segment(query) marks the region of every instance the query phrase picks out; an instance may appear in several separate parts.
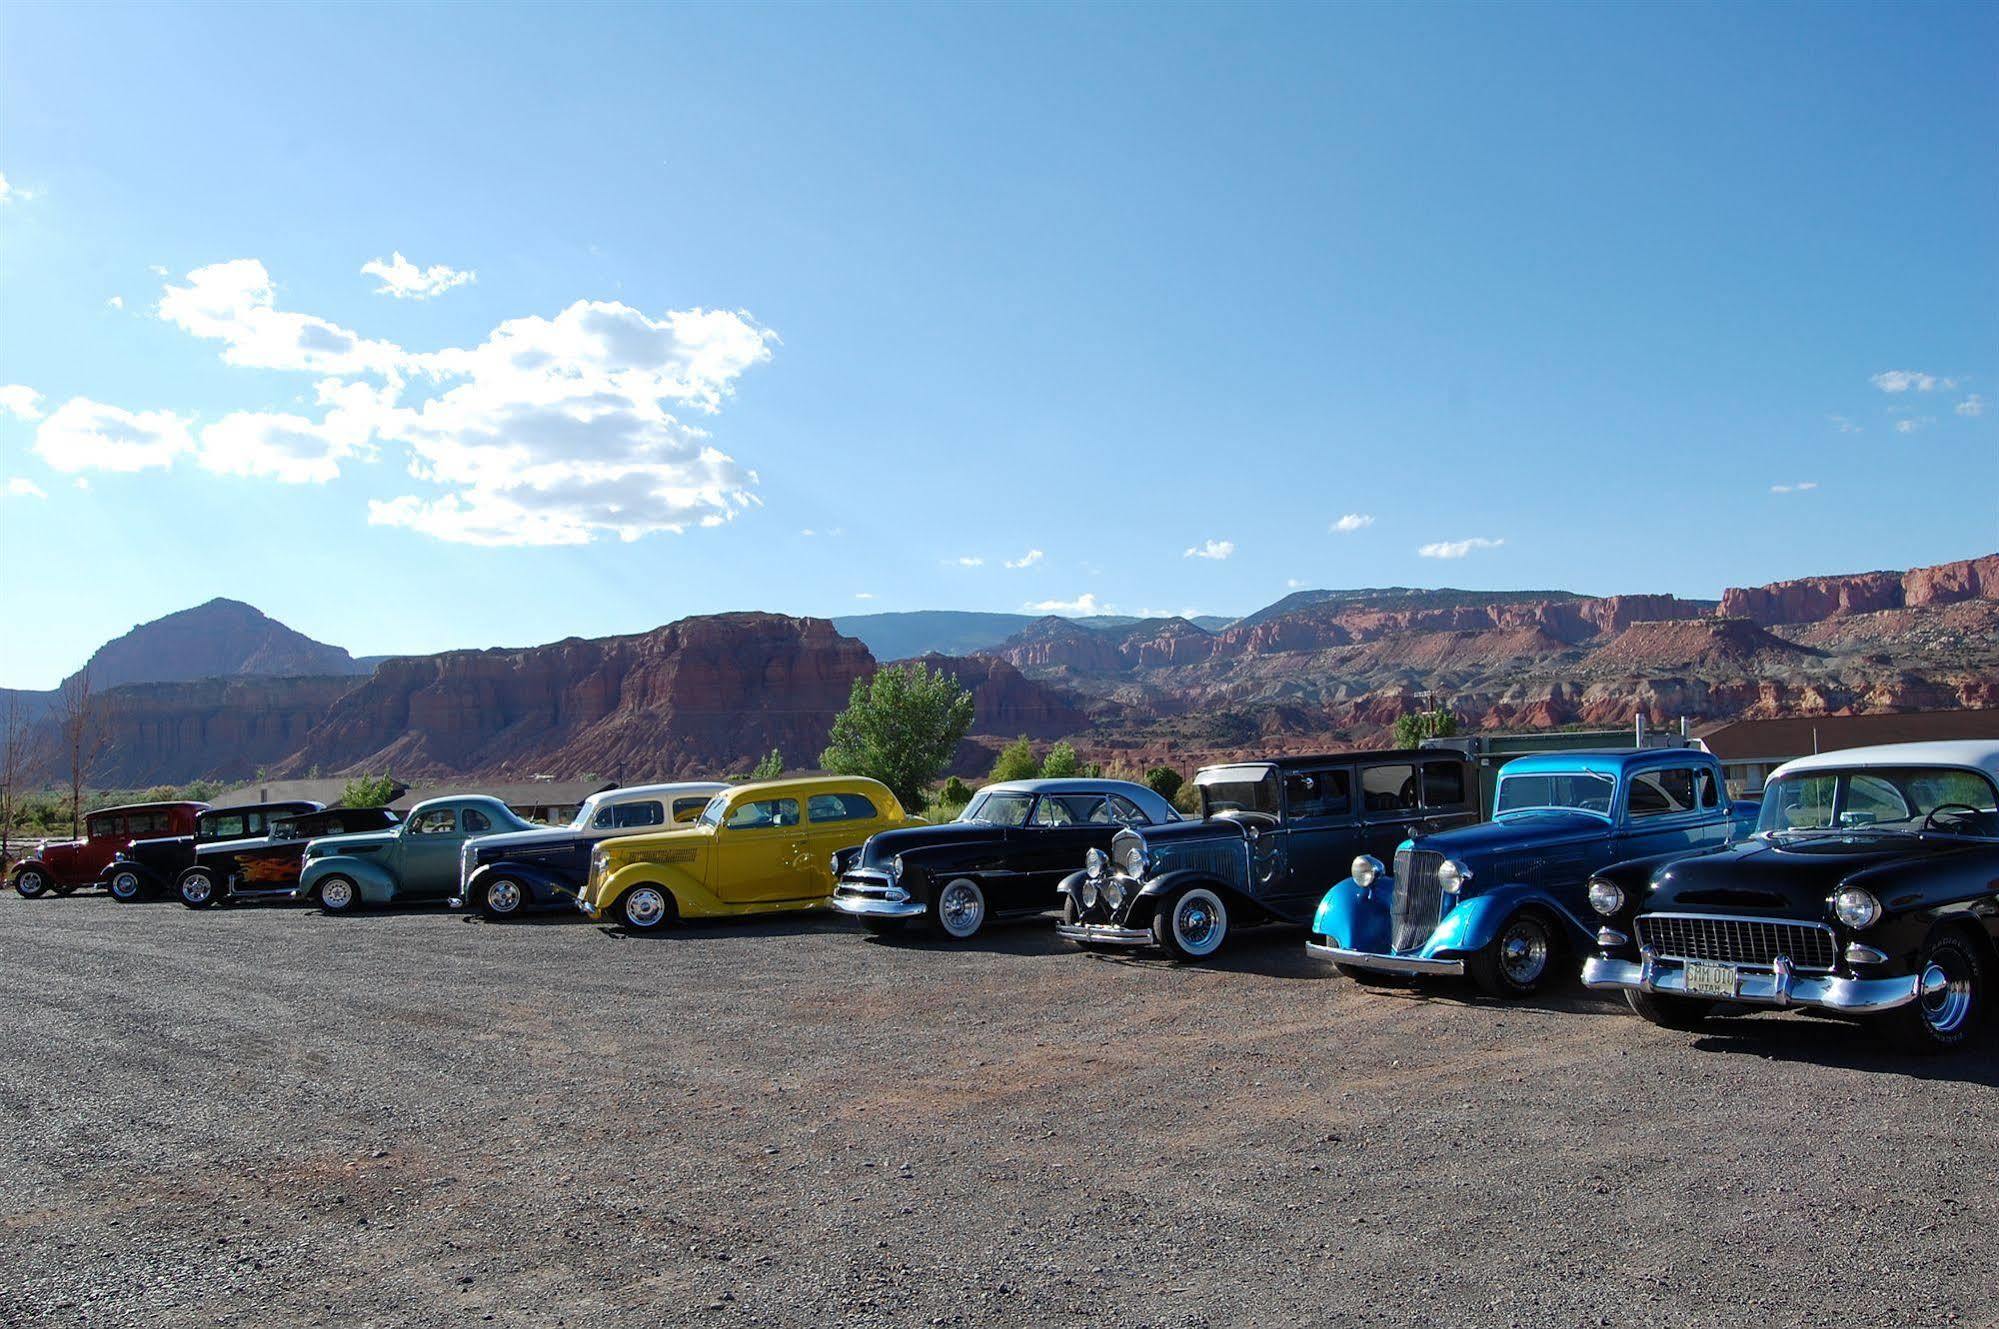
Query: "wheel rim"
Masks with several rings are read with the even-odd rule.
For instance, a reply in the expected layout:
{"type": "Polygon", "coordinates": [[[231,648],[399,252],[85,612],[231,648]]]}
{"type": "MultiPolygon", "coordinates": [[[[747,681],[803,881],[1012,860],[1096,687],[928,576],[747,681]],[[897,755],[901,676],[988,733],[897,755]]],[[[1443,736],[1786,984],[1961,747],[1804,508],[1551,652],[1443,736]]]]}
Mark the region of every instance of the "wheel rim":
{"type": "Polygon", "coordinates": [[[343,879],[335,878],[323,884],[321,888],[321,901],[324,908],[339,910],[347,908],[352,902],[353,894],[352,887],[343,879]]]}
{"type": "Polygon", "coordinates": [[[1195,891],[1183,896],[1175,906],[1173,917],[1174,933],[1181,946],[1190,954],[1203,955],[1210,953],[1219,945],[1226,928],[1225,915],[1217,899],[1206,891],[1195,891]]]}
{"type": "Polygon", "coordinates": [[[29,894],[38,894],[45,886],[44,879],[40,873],[32,870],[21,874],[16,883],[22,892],[29,894]]]}
{"type": "Polygon", "coordinates": [[[1974,995],[1970,973],[1945,954],[1932,957],[1921,978],[1921,1010],[1926,1024],[1937,1035],[1951,1035],[1959,1031],[1969,1019],[1973,1007],[1974,995]]]}
{"type": "Polygon", "coordinates": [[[120,873],[113,877],[111,884],[112,893],[121,898],[129,898],[138,894],[138,880],[135,874],[129,873],[120,873]]]}
{"type": "Polygon", "coordinates": [[[183,898],[193,903],[204,903],[212,896],[213,890],[212,883],[205,875],[197,874],[183,880],[181,890],[183,898]]]}
{"type": "Polygon", "coordinates": [[[510,880],[503,880],[492,883],[487,890],[487,905],[495,913],[511,913],[520,906],[522,899],[521,887],[510,880]]]}
{"type": "Polygon", "coordinates": [[[627,923],[635,927],[648,928],[658,925],[665,916],[666,908],[663,894],[654,888],[643,887],[633,891],[626,899],[624,911],[627,923]]]}
{"type": "Polygon", "coordinates": [[[1510,926],[1501,938],[1499,956],[1502,971],[1508,980],[1516,985],[1527,986],[1539,980],[1547,968],[1550,950],[1546,933],[1536,922],[1523,921],[1510,926]]]}
{"type": "Polygon", "coordinates": [[[945,930],[952,936],[961,938],[973,935],[981,925],[984,905],[981,893],[975,885],[967,881],[959,880],[949,884],[939,898],[939,916],[945,930]]]}

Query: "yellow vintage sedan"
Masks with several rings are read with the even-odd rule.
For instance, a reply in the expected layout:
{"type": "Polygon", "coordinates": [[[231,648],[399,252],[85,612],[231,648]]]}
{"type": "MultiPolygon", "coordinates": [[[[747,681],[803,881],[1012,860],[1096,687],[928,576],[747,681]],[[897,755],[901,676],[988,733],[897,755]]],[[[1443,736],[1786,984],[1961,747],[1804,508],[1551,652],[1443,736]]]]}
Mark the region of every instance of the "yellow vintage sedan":
{"type": "Polygon", "coordinates": [[[859,845],[878,832],[914,822],[887,786],[868,778],[827,776],[753,783],[716,793],[693,824],[678,829],[606,840],[593,850],[588,880],[576,899],[580,910],[594,919],[612,920],[637,933],[656,933],[679,919],[708,918],[815,909],[827,905],[839,877],[833,859],[840,850],[859,845]]]}

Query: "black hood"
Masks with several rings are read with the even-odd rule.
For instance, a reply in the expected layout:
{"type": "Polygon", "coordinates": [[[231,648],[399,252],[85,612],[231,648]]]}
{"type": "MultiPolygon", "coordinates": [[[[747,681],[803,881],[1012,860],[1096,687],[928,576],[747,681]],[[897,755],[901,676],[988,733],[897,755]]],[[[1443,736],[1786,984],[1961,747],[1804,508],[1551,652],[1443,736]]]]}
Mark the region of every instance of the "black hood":
{"type": "Polygon", "coordinates": [[[1684,910],[1817,918],[1825,916],[1827,898],[1852,877],[1965,850],[1964,842],[1938,837],[1843,835],[1799,836],[1749,840],[1719,851],[1679,860],[1655,871],[1649,896],[1640,906],[1641,912],[1684,910]]]}
{"type": "Polygon", "coordinates": [[[960,845],[996,843],[1005,839],[1007,828],[988,823],[954,821],[897,828],[880,832],[868,839],[860,862],[870,866],[885,864],[896,856],[960,845]]]}
{"type": "Polygon", "coordinates": [[[1246,818],[1228,817],[1215,817],[1202,820],[1182,821],[1131,828],[1149,844],[1182,843],[1210,839],[1238,840],[1245,838],[1249,824],[1272,825],[1275,819],[1259,814],[1248,814],[1246,818]]]}
{"type": "Polygon", "coordinates": [[[127,860],[140,863],[168,861],[185,856],[186,852],[195,842],[194,835],[152,838],[133,841],[122,851],[127,860]]]}

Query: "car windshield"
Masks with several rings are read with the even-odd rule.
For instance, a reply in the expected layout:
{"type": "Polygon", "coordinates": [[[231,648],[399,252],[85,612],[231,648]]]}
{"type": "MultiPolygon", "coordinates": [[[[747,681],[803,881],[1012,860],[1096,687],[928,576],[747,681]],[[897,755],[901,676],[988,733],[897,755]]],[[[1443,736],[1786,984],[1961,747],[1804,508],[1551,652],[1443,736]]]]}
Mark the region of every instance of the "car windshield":
{"type": "Polygon", "coordinates": [[[1201,793],[1204,816],[1210,817],[1232,812],[1253,812],[1277,815],[1280,809],[1279,782],[1274,768],[1260,766],[1215,768],[1197,773],[1196,781],[1201,793]]]}
{"type": "Polygon", "coordinates": [[[583,830],[589,826],[603,800],[603,795],[593,795],[584,802],[569,827],[573,830],[583,830]]]}
{"type": "Polygon", "coordinates": [[[702,811],[698,820],[700,824],[716,828],[721,824],[726,809],[729,791],[719,792],[712,797],[702,811]]]}
{"type": "Polygon", "coordinates": [[[1016,791],[982,792],[968,804],[957,820],[967,822],[976,822],[1005,827],[1017,827],[1025,825],[1033,802],[1033,795],[1016,791]]]}
{"type": "Polygon", "coordinates": [[[1999,838],[1999,799],[1989,778],[1970,770],[1933,767],[1876,767],[1863,769],[1809,771],[1783,776],[1766,785],[1758,826],[1759,833],[1853,832],[1908,833],[1925,829],[1986,838],[1999,838]]]}
{"type": "Polygon", "coordinates": [[[1605,773],[1579,772],[1542,772],[1502,775],[1495,802],[1495,815],[1533,810],[1570,809],[1585,811],[1609,817],[1615,787],[1615,779],[1605,773]]]}

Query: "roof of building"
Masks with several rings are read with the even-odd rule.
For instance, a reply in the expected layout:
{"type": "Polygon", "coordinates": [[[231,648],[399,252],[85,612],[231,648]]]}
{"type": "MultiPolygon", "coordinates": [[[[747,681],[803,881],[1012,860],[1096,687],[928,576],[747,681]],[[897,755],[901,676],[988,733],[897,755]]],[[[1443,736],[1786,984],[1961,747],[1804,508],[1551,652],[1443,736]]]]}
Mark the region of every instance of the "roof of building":
{"type": "MultiPolygon", "coordinates": [[[[330,806],[340,802],[349,781],[347,777],[313,777],[297,779],[260,781],[218,794],[211,805],[218,807],[281,801],[314,801],[330,806]]],[[[399,797],[407,787],[396,781],[394,785],[399,797]]]]}
{"type": "Polygon", "coordinates": [[[1796,717],[1728,722],[1699,730],[1695,735],[1716,755],[1727,761],[1783,760],[1807,754],[1883,744],[1960,739],[1999,739],[1999,709],[1979,710],[1939,710],[1881,714],[1796,717]]]}
{"type": "Polygon", "coordinates": [[[1966,739],[1950,741],[1903,743],[1843,749],[1806,756],[1786,763],[1772,773],[1772,777],[1801,772],[1869,766],[1875,767],[1934,766],[1976,769],[1999,781],[1999,740],[1966,739]]]}

